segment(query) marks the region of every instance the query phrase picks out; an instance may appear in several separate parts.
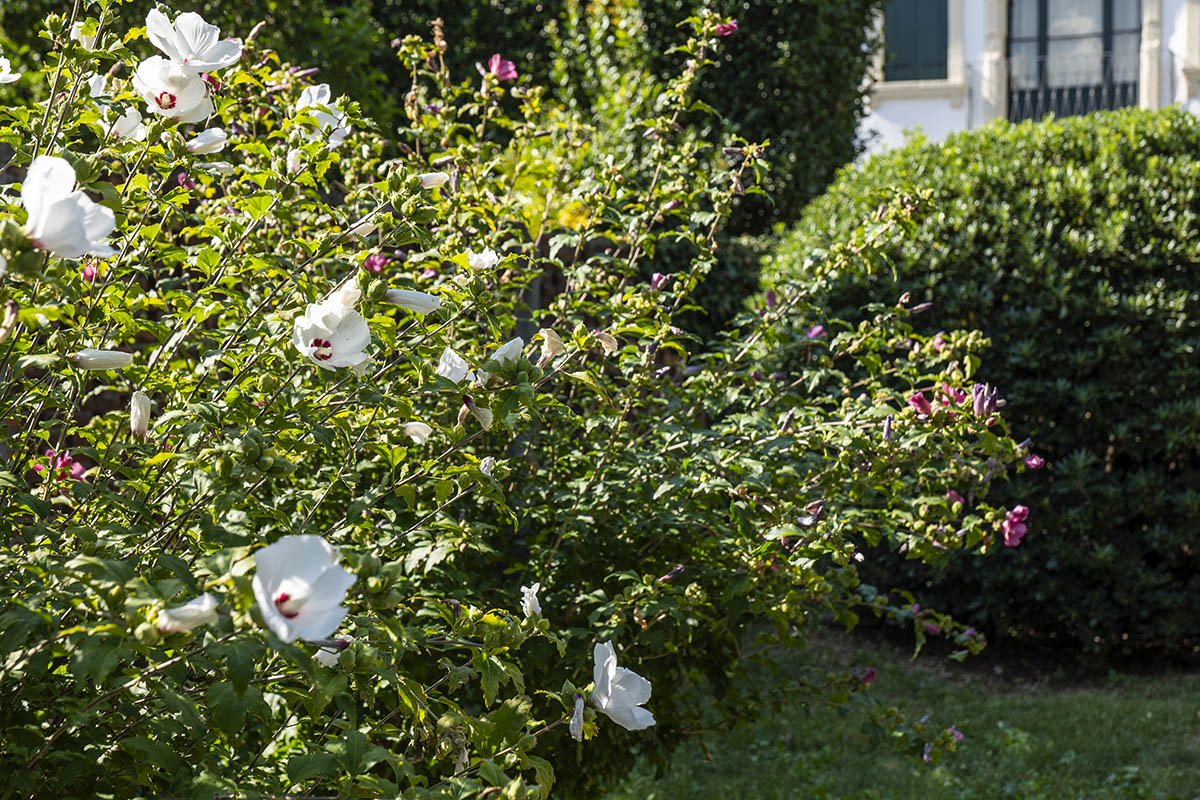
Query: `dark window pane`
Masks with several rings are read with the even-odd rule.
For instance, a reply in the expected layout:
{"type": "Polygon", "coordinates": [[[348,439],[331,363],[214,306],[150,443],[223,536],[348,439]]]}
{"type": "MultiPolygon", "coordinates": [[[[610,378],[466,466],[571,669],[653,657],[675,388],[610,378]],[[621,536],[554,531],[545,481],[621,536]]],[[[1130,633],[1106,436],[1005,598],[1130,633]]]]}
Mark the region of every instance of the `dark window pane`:
{"type": "Polygon", "coordinates": [[[884,80],[892,81],[945,79],[947,75],[947,43],[948,25],[946,0],[890,0],[885,15],[885,65],[884,80]]]}

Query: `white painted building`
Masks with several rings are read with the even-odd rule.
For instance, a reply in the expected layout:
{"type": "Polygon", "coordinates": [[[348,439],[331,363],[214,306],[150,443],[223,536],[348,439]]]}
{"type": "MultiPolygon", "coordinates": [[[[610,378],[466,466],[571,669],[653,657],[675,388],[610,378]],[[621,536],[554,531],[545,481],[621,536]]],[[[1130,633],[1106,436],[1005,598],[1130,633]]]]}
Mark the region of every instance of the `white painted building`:
{"type": "Polygon", "coordinates": [[[1061,116],[1124,106],[1157,108],[1200,95],[1200,0],[892,0],[878,22],[885,42],[876,65],[868,113],[859,128],[870,153],[901,144],[907,130],[918,129],[931,140],[940,141],[950,132],[973,129],[999,117],[1017,121],[1054,112],[1061,116]]]}

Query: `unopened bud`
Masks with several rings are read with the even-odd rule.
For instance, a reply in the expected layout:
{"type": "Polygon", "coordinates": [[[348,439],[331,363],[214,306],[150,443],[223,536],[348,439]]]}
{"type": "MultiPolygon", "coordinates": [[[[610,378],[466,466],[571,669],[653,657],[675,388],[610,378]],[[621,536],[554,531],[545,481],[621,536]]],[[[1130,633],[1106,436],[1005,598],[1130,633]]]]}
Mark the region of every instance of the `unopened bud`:
{"type": "Polygon", "coordinates": [[[19,315],[19,309],[18,305],[13,299],[6,301],[3,318],[0,322],[0,343],[4,342],[9,337],[16,326],[19,315]]]}

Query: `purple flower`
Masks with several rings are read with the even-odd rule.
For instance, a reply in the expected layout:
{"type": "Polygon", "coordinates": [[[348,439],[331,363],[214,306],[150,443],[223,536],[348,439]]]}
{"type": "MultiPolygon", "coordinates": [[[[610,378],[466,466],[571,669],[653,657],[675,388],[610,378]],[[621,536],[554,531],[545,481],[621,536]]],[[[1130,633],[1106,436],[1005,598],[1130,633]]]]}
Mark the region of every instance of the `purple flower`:
{"type": "Polygon", "coordinates": [[[721,23],[716,26],[715,32],[718,36],[725,37],[731,35],[738,30],[738,23],[736,19],[732,19],[727,23],[721,23]]]}
{"type": "Polygon", "coordinates": [[[517,79],[518,73],[514,63],[510,61],[503,59],[499,53],[495,53],[488,61],[488,72],[499,80],[504,81],[517,79]]]}
{"type": "Polygon", "coordinates": [[[656,272],[651,276],[650,289],[656,291],[661,290],[669,279],[669,276],[661,273],[656,272]]]}
{"type": "Polygon", "coordinates": [[[186,172],[180,172],[177,177],[178,184],[182,187],[191,190],[195,188],[195,182],[189,178],[186,172]]]}
{"type": "Polygon", "coordinates": [[[932,753],[933,743],[927,743],[924,748],[923,759],[925,763],[930,764],[932,763],[931,753],[932,753]]]}
{"type": "Polygon", "coordinates": [[[971,391],[972,401],[972,410],[976,416],[983,417],[994,412],[996,410],[998,402],[998,389],[992,389],[988,384],[974,384],[971,391]]]}
{"type": "Polygon", "coordinates": [[[768,289],[765,293],[764,298],[767,309],[773,309],[777,304],[777,296],[773,290],[768,289]]]}
{"type": "Polygon", "coordinates": [[[61,483],[70,480],[83,480],[84,466],[72,458],[68,450],[59,453],[52,449],[47,449],[44,454],[49,461],[49,465],[38,464],[33,466],[34,471],[48,473],[47,478],[61,483]]]}
{"type": "Polygon", "coordinates": [[[680,565],[675,567],[667,573],[659,577],[657,581],[661,583],[668,582],[679,576],[684,570],[684,566],[680,565]]]}
{"type": "Polygon", "coordinates": [[[940,332],[930,341],[930,345],[936,352],[940,353],[946,344],[944,337],[944,332],[940,332]]]}
{"type": "Polygon", "coordinates": [[[1001,524],[1004,544],[1008,547],[1015,547],[1019,545],[1022,538],[1027,533],[1027,527],[1025,523],[1029,513],[1029,509],[1022,505],[1018,505],[1006,514],[1006,518],[1001,524]]]}
{"type": "Polygon", "coordinates": [[[431,280],[436,277],[437,273],[434,269],[428,268],[422,272],[421,278],[425,280],[431,280]]]}
{"type": "Polygon", "coordinates": [[[965,504],[964,498],[958,493],[952,489],[946,491],[945,497],[952,502],[956,502],[965,504]]]}
{"type": "Polygon", "coordinates": [[[956,743],[960,741],[964,738],[963,734],[957,730],[955,725],[951,725],[950,727],[946,729],[946,732],[952,735],[953,739],[956,743]]]}
{"type": "Polygon", "coordinates": [[[812,339],[817,339],[825,336],[825,329],[820,323],[809,328],[806,333],[807,338],[812,339]]]}
{"type": "Polygon", "coordinates": [[[941,632],[941,628],[937,625],[931,622],[923,622],[923,628],[925,633],[931,636],[938,636],[941,632]]]}
{"type": "Polygon", "coordinates": [[[868,685],[874,682],[877,676],[876,669],[873,667],[869,667],[858,676],[859,681],[864,685],[868,685]]]}
{"type": "Polygon", "coordinates": [[[395,259],[381,253],[373,253],[364,260],[363,267],[370,272],[375,273],[379,273],[390,263],[395,259]]]}
{"type": "Polygon", "coordinates": [[[927,416],[931,416],[933,412],[929,402],[925,397],[923,392],[917,392],[908,399],[908,403],[920,414],[927,416]]]}
{"type": "Polygon", "coordinates": [[[1045,461],[1041,456],[1031,453],[1023,460],[1026,466],[1031,469],[1039,469],[1044,466],[1045,461]]]}

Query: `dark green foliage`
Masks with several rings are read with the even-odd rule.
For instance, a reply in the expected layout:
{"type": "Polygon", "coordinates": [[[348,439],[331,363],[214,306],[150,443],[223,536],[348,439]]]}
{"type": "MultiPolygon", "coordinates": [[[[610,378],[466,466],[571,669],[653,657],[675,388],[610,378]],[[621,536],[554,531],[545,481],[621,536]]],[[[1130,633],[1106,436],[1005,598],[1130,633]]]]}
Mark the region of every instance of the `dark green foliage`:
{"type": "Polygon", "coordinates": [[[1200,493],[1196,489],[1200,459],[1200,363],[1200,243],[1197,238],[1200,209],[1200,122],[1175,108],[1158,113],[1133,110],[1013,126],[1002,124],[955,136],[942,146],[915,143],[845,170],[829,192],[814,203],[765,269],[770,281],[804,280],[803,259],[812,250],[846,238],[869,218],[880,201],[906,187],[932,193],[916,232],[888,248],[896,272],[846,275],[826,301],[834,314],[848,315],[871,298],[894,298],[904,291],[935,304],[923,321],[928,333],[963,326],[980,328],[993,341],[975,375],[1000,387],[1015,437],[1032,436],[1032,451],[1046,457],[1047,467],[1018,476],[1004,489],[1009,503],[1030,506],[1029,533],[1019,547],[975,565],[954,557],[946,571],[933,571],[894,559],[877,561],[877,579],[905,581],[927,601],[998,634],[1028,640],[1055,640],[1106,654],[1149,650],[1192,656],[1200,604],[1200,493]]]}

